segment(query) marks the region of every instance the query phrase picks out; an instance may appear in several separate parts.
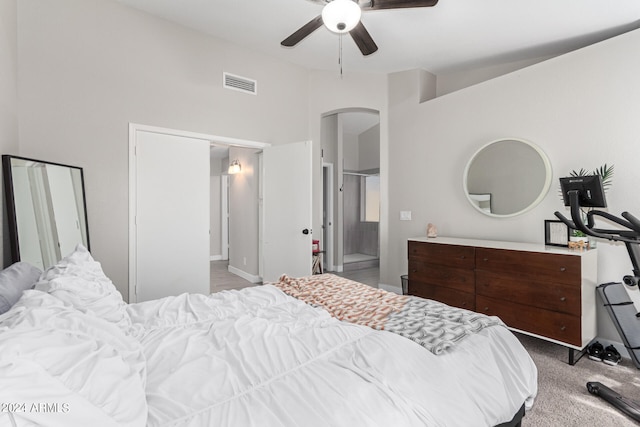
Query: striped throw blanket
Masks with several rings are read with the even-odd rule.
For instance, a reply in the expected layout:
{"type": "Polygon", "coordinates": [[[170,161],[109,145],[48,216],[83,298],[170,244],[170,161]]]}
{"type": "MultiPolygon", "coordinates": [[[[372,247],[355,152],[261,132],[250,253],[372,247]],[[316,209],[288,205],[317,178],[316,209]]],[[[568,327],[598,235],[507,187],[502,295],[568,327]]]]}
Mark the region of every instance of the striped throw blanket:
{"type": "Polygon", "coordinates": [[[396,294],[330,274],[324,274],[298,278],[293,278],[283,275],[278,282],[270,283],[286,293],[311,305],[321,307],[338,319],[345,321],[395,333],[414,341],[435,354],[441,353],[466,337],[479,331],[486,327],[503,324],[499,318],[449,306],[435,301],[413,296],[396,294]]]}

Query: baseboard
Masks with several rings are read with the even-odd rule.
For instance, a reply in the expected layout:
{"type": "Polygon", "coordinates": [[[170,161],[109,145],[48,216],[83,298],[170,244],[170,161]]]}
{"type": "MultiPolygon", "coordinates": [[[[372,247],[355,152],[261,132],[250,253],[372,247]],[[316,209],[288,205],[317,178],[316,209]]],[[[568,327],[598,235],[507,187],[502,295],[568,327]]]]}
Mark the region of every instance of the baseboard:
{"type": "Polygon", "coordinates": [[[259,276],[250,274],[230,265],[229,264],[228,269],[229,272],[241,277],[248,281],[252,283],[261,283],[263,279],[259,276]]]}
{"type": "Polygon", "coordinates": [[[222,255],[214,255],[210,256],[210,261],[218,261],[222,260],[222,255]]]}
{"type": "Polygon", "coordinates": [[[336,272],[343,272],[343,266],[341,263],[340,265],[336,265],[333,267],[335,267],[333,271],[336,272]]]}
{"type": "Polygon", "coordinates": [[[348,271],[352,271],[369,268],[379,267],[379,262],[378,258],[373,260],[369,260],[353,262],[345,263],[343,265],[343,271],[347,272],[348,271]]]}

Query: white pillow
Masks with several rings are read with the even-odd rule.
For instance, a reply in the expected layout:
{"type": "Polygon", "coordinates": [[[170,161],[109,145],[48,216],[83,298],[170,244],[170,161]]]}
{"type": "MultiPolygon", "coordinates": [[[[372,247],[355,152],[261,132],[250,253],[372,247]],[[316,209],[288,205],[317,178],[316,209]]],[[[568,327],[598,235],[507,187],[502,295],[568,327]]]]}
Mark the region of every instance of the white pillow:
{"type": "Polygon", "coordinates": [[[24,290],[33,288],[42,271],[26,262],[17,262],[0,272],[0,314],[4,313],[10,309],[18,300],[22,294],[24,290]]]}
{"type": "Polygon", "coordinates": [[[115,287],[112,282],[104,273],[99,262],[95,261],[84,246],[78,245],[75,251],[44,272],[36,284],[35,289],[46,292],[71,305],[82,312],[89,313],[109,321],[115,323],[128,333],[131,327],[131,321],[126,309],[126,305],[120,293],[115,287]]]}
{"type": "Polygon", "coordinates": [[[146,363],[141,344],[126,334],[115,324],[91,315],[80,312],[52,295],[29,289],[8,312],[0,316],[0,376],[2,383],[0,390],[0,402],[24,405],[11,415],[19,425],[37,425],[58,426],[81,425],[112,426],[145,426],[148,412],[145,393],[146,375],[146,363]],[[41,405],[48,405],[46,410],[40,409],[41,405]]]}

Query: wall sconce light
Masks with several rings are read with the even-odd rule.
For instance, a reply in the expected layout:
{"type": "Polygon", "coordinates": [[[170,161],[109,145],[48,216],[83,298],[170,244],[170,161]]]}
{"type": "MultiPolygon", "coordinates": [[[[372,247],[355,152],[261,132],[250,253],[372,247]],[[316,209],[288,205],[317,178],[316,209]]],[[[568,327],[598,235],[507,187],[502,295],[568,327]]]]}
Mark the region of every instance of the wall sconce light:
{"type": "Polygon", "coordinates": [[[228,169],[228,173],[231,174],[236,174],[241,172],[241,166],[238,160],[236,159],[231,162],[228,169]]]}

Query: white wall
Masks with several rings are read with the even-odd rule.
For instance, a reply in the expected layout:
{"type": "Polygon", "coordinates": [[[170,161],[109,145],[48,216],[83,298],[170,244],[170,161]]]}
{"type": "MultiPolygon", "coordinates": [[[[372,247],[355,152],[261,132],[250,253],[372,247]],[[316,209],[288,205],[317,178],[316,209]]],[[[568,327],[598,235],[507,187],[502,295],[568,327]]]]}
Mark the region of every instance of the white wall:
{"type": "Polygon", "coordinates": [[[229,266],[242,272],[250,276],[259,276],[259,270],[259,205],[259,169],[258,150],[245,148],[229,147],[229,160],[238,160],[241,165],[241,173],[229,175],[230,184],[229,195],[229,266]]]}
{"type": "Polygon", "coordinates": [[[356,171],[360,170],[359,163],[359,135],[343,132],[342,136],[343,146],[344,166],[344,170],[349,171],[356,171]]]}
{"type": "Polygon", "coordinates": [[[536,58],[523,60],[471,69],[466,69],[463,71],[444,73],[437,74],[437,96],[441,96],[488,80],[494,78],[501,76],[546,60],[554,56],[545,56],[536,58]]]}
{"type": "MultiPolygon", "coordinates": [[[[0,0],[0,57],[0,153],[5,154],[18,154],[18,142],[17,93],[17,0],[0,0]]],[[[1,242],[0,249],[0,258],[4,267],[10,263],[10,250],[5,208],[0,210],[0,219],[3,225],[0,229],[1,242]]],[[[4,189],[4,184],[0,181],[0,188],[4,189]]],[[[4,190],[2,190],[3,197],[4,201],[4,190]]]]}
{"type": "MultiPolygon", "coordinates": [[[[415,86],[404,73],[390,76],[390,93],[409,95],[396,97],[389,107],[389,140],[393,142],[393,149],[389,151],[389,228],[388,239],[389,269],[382,272],[382,282],[400,287],[400,275],[407,272],[407,238],[424,235],[429,221],[437,226],[440,235],[519,241],[544,242],[543,220],[554,218],[553,211],[565,211],[557,192],[558,178],[577,168],[593,169],[605,163],[614,164],[616,171],[608,194],[609,210],[616,215],[625,210],[640,215],[640,197],[636,196],[640,173],[637,163],[640,153],[640,57],[636,54],[640,41],[639,30],[600,43],[420,104],[415,97],[415,86]],[[497,219],[484,216],[469,205],[462,192],[462,177],[465,164],[474,152],[485,143],[503,137],[523,138],[540,146],[550,159],[554,175],[552,188],[541,204],[527,214],[507,219],[497,219]],[[400,210],[412,210],[412,221],[399,221],[400,210]]],[[[619,281],[623,275],[630,273],[631,265],[623,245],[600,242],[598,249],[598,278],[600,282],[619,281]]],[[[617,335],[605,312],[599,312],[599,336],[617,340],[617,335]]],[[[638,290],[631,290],[632,297],[638,302],[638,290]]]]}
{"type": "Polygon", "coordinates": [[[222,253],[221,246],[221,230],[222,226],[221,219],[222,221],[221,202],[221,175],[213,176],[210,176],[210,257],[213,259],[220,259],[222,253]]]}
{"type": "MultiPolygon", "coordinates": [[[[33,0],[17,2],[18,66],[21,74],[18,82],[19,106],[20,155],[84,167],[85,172],[90,236],[93,253],[124,296],[128,294],[128,122],[278,144],[308,139],[308,72],[303,69],[192,31],[108,0],[33,0]],[[223,71],[259,80],[259,94],[255,96],[221,88],[223,71]]],[[[15,55],[9,56],[9,64],[2,53],[2,85],[7,85],[4,69],[14,69],[15,55]]],[[[9,77],[9,86],[15,86],[15,81],[9,77]]]]}
{"type": "Polygon", "coordinates": [[[359,171],[366,171],[379,168],[380,162],[380,126],[378,124],[363,132],[359,136],[359,171]]]}

